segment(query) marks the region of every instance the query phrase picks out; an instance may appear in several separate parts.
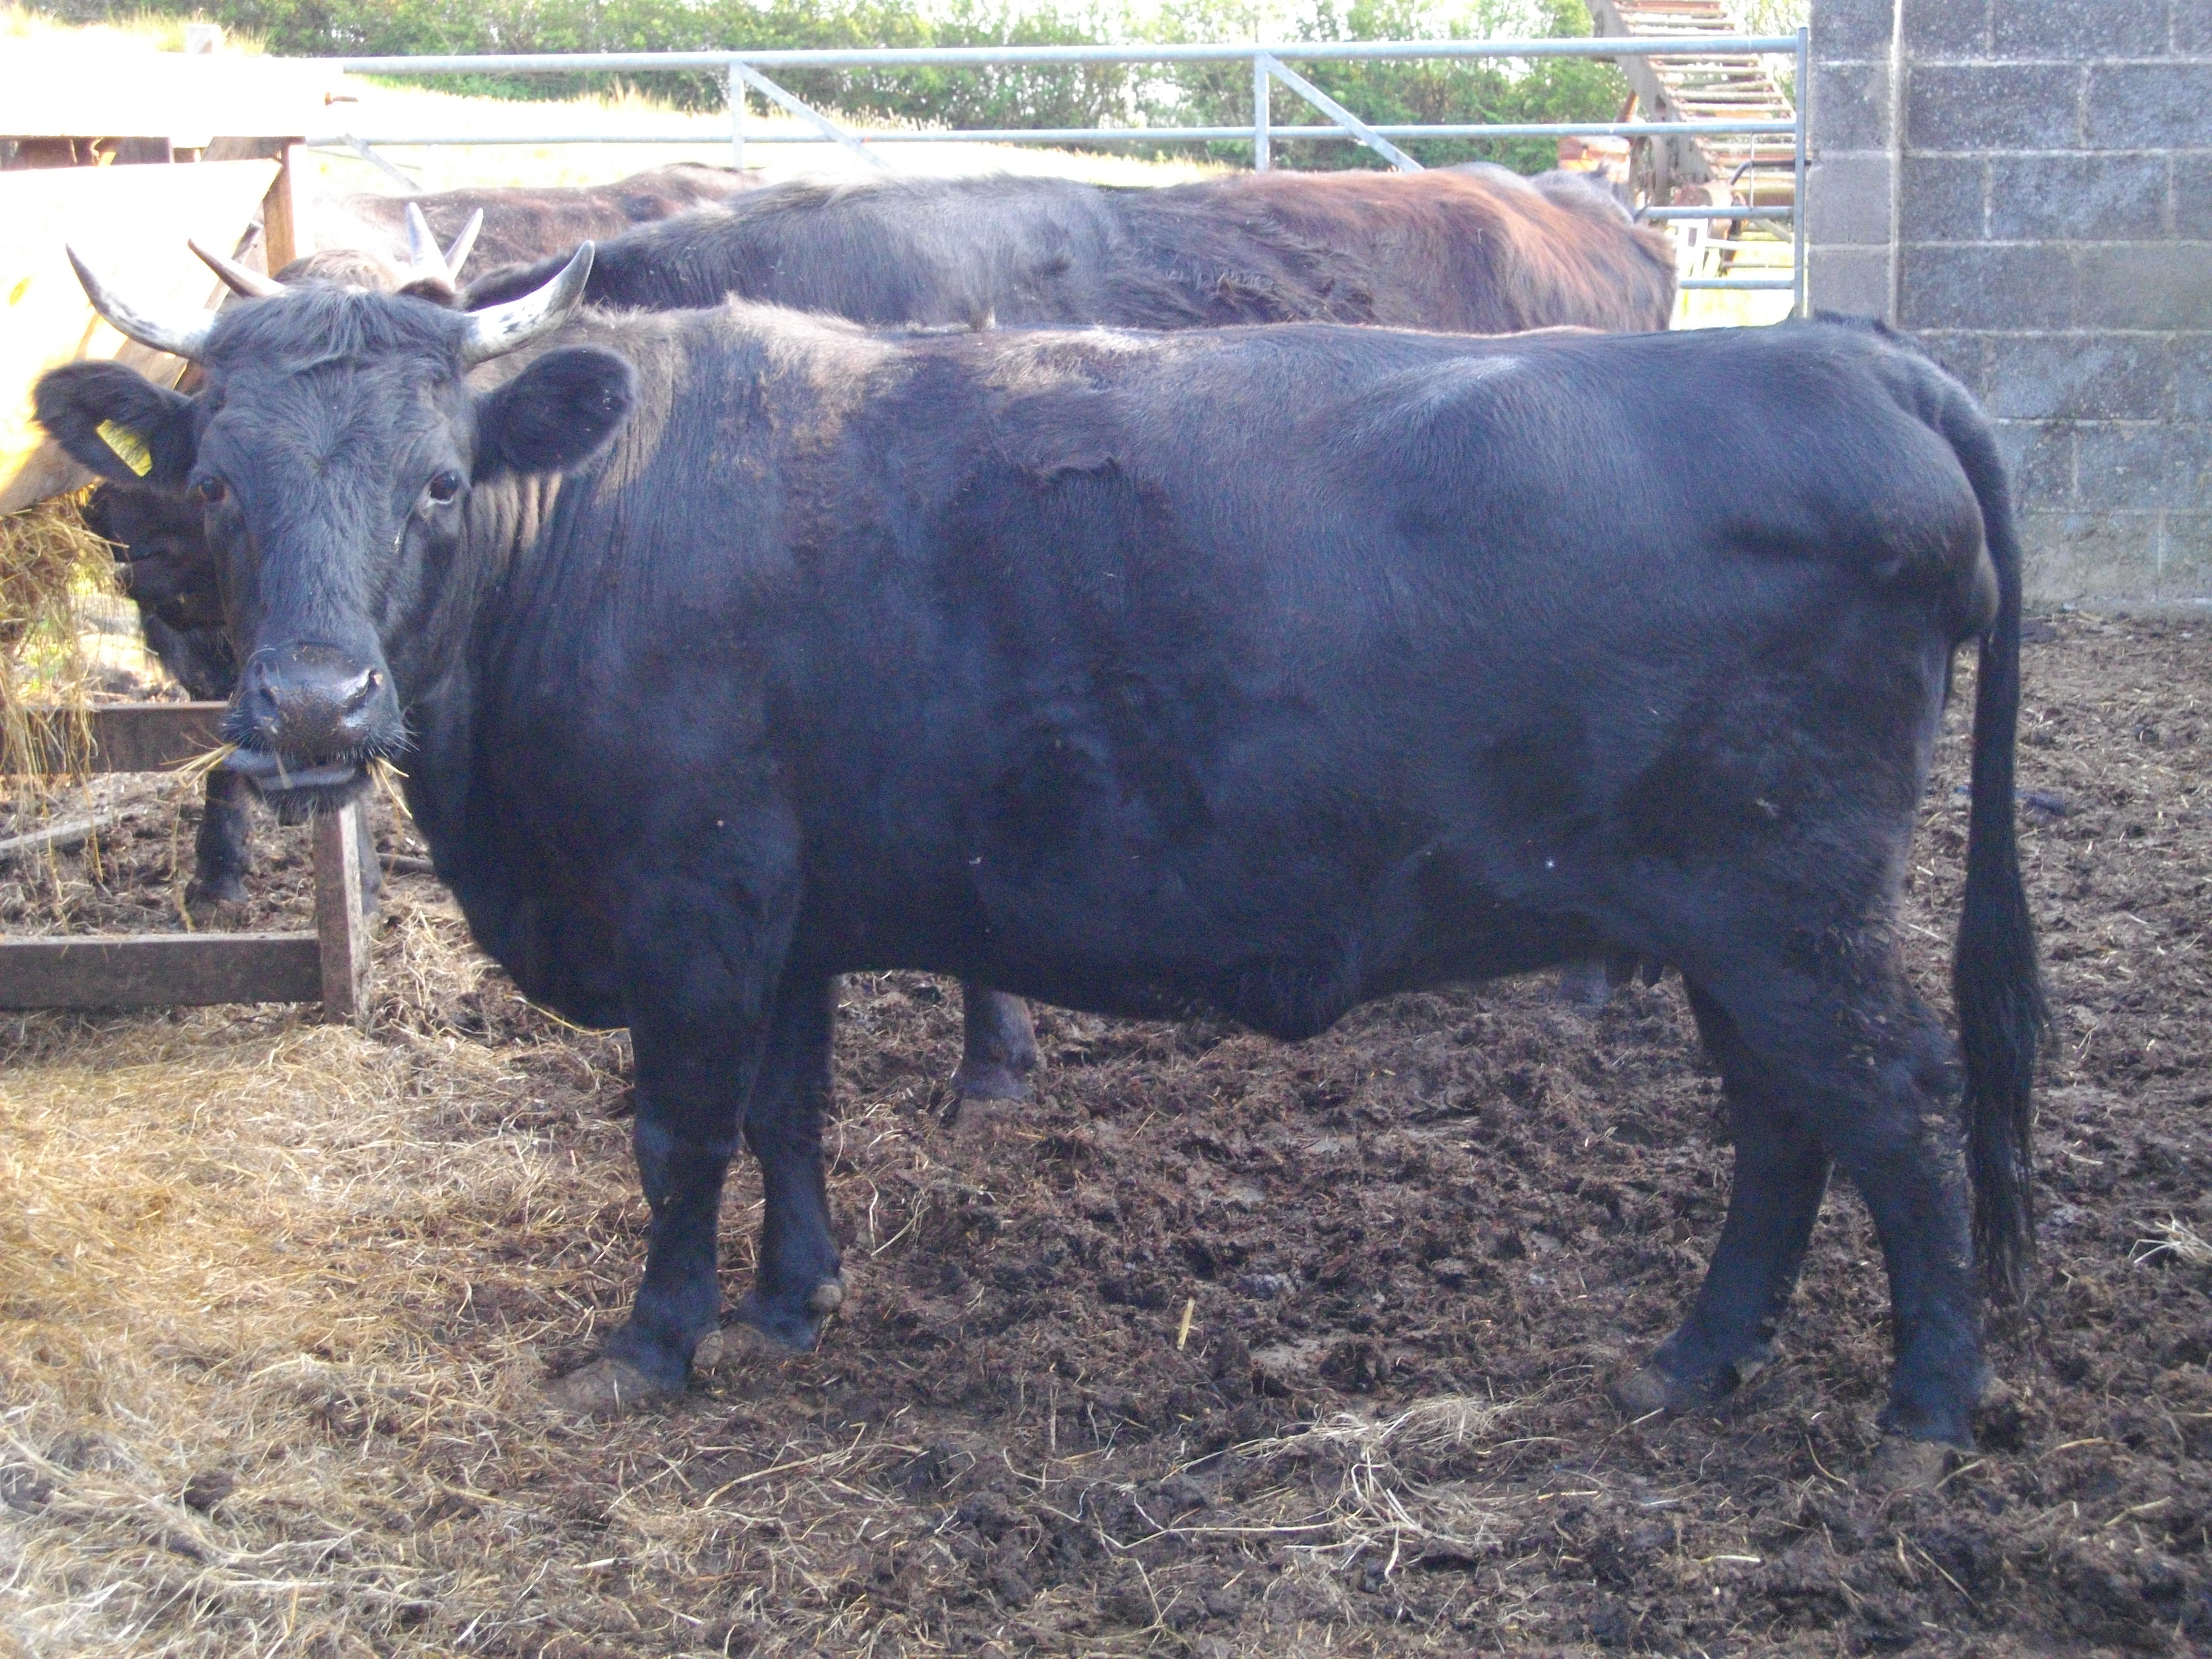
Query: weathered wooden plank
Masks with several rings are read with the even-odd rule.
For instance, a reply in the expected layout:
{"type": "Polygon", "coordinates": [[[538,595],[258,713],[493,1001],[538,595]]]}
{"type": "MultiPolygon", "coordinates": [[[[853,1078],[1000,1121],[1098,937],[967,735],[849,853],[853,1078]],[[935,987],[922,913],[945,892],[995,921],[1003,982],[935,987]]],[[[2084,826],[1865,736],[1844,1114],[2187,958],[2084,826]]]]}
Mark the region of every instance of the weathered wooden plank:
{"type": "Polygon", "coordinates": [[[28,833],[0,839],[0,866],[6,866],[22,857],[75,850],[95,835],[113,827],[118,820],[112,813],[104,813],[88,817],[53,823],[28,833]]]}
{"type": "Polygon", "coordinates": [[[81,768],[94,772],[122,773],[166,770],[198,757],[221,743],[219,726],[227,706],[220,702],[152,702],[100,705],[83,712],[86,726],[80,731],[75,712],[49,706],[25,709],[30,730],[30,764],[42,773],[63,773],[81,768]],[[84,752],[88,734],[91,752],[84,752]]]}
{"type": "Polygon", "coordinates": [[[162,934],[0,939],[0,1008],[139,1006],[262,1001],[314,1001],[323,996],[322,951],[316,933],[162,934]]]}
{"type": "Polygon", "coordinates": [[[315,898],[321,998],[327,1018],[334,1022],[365,1024],[368,1008],[364,981],[368,962],[368,931],[362,900],[361,850],[367,836],[362,802],[357,798],[339,811],[319,813],[314,820],[315,898]]]}

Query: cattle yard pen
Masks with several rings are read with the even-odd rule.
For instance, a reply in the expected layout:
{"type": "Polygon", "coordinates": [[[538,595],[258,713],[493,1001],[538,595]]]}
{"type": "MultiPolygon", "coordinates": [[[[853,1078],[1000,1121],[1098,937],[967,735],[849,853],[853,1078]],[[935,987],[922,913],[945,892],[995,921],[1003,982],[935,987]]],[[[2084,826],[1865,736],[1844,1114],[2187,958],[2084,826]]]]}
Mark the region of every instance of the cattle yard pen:
{"type": "MultiPolygon", "coordinates": [[[[890,164],[872,145],[887,143],[989,143],[1043,144],[1250,143],[1255,169],[1269,170],[1277,141],[1343,141],[1362,143],[1401,171],[1421,168],[1395,140],[1604,137],[1637,139],[1787,138],[1791,186],[1788,205],[1753,200],[1721,205],[1660,204],[1639,210],[1648,221],[1788,222],[1792,258],[1786,276],[1683,276],[1684,289],[1787,290],[1798,313],[1806,311],[1804,198],[1808,36],[1802,28],[1795,35],[1468,41],[1328,42],[1236,45],[1054,46],[837,50],[369,57],[328,60],[335,70],[363,76],[719,72],[727,84],[730,156],[742,167],[748,144],[833,143],[886,171],[890,164]],[[1728,55],[1790,56],[1799,91],[1790,118],[1717,118],[1545,124],[1367,124],[1291,66],[1291,63],[1560,58],[1715,60],[1728,55]],[[1249,62],[1253,79],[1253,118],[1249,125],[856,131],[820,112],[772,79],[769,71],[1249,62]],[[1328,117],[1328,123],[1281,126],[1270,120],[1270,94],[1279,82],[1328,117]],[[744,122],[748,91],[787,112],[807,130],[749,133],[744,122]]],[[[317,146],[345,148],[375,161],[378,146],[547,145],[576,143],[697,143],[698,134],[326,133],[309,138],[317,146]]]]}

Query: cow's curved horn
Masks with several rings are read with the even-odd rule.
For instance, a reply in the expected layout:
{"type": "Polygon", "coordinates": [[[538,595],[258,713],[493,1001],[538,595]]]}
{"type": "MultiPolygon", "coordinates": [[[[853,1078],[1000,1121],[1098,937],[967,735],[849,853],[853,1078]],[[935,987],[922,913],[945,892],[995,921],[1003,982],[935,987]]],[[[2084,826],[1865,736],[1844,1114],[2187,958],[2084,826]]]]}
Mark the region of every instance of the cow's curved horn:
{"type": "Polygon", "coordinates": [[[470,314],[471,329],[463,347],[464,362],[473,365],[513,351],[557,325],[581,299],[596,252],[592,241],[582,242],[564,268],[544,286],[524,297],[470,314]]]}
{"type": "Polygon", "coordinates": [[[483,210],[475,210],[443,255],[444,264],[450,276],[458,283],[462,268],[471,255],[484,222],[483,210]]]}
{"type": "Polygon", "coordinates": [[[252,270],[216,253],[195,239],[188,239],[188,247],[214,271],[234,293],[247,298],[270,298],[284,292],[283,285],[270,276],[252,270]]]}
{"type": "Polygon", "coordinates": [[[409,249],[409,276],[411,280],[441,281],[452,287],[453,276],[418,205],[410,201],[404,210],[409,249]]]}
{"type": "Polygon", "coordinates": [[[70,246],[64,250],[95,311],[119,331],[146,346],[190,360],[198,360],[204,349],[216,316],[205,311],[193,314],[189,321],[179,324],[167,323],[142,313],[109,291],[70,246]]]}

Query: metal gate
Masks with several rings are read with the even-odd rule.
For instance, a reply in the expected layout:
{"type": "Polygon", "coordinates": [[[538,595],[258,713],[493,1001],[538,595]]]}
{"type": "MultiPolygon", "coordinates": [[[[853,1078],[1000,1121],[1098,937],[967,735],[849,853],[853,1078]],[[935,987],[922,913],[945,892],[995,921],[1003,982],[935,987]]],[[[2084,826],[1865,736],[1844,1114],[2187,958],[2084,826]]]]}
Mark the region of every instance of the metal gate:
{"type": "MultiPolygon", "coordinates": [[[[1394,140],[1429,138],[1615,137],[1659,141],[1787,137],[1792,182],[1789,204],[1655,204],[1639,211],[1650,221],[1787,221],[1793,258],[1788,274],[1761,277],[1685,276],[1684,289],[1788,290],[1799,313],[1806,308],[1804,88],[1808,86],[1808,31],[1790,36],[1712,35],[1522,40],[1289,43],[1255,45],[1066,46],[354,58],[328,60],[343,72],[381,75],[716,72],[725,78],[731,119],[726,143],[734,164],[742,165],[749,144],[834,143],[883,168],[882,144],[956,142],[1067,145],[1249,142],[1255,169],[1269,169],[1277,142],[1309,140],[1359,142],[1403,171],[1421,167],[1394,140]],[[1790,118],[1708,118],[1571,124],[1370,125],[1292,68],[1293,63],[1587,58],[1694,66],[1750,55],[1794,59],[1797,94],[1790,118]],[[1249,63],[1253,81],[1253,118],[1248,125],[861,131],[843,125],[805,103],[771,77],[770,71],[820,69],[870,70],[1065,64],[1249,63]],[[747,133],[744,105],[748,90],[795,118],[807,131],[747,133]],[[1272,85],[1285,86],[1328,119],[1325,124],[1275,125],[1269,117],[1272,85]]],[[[696,131],[671,135],[553,133],[530,135],[342,132],[310,137],[309,143],[346,147],[374,160],[376,146],[635,143],[674,145],[702,143],[696,131]]]]}

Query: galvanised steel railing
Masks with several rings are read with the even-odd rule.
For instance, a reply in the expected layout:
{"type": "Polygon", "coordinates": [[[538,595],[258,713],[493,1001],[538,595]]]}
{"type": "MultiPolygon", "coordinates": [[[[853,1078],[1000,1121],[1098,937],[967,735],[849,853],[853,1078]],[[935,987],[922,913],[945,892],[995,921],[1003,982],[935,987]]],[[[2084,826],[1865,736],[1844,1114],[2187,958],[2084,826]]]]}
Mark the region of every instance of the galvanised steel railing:
{"type": "MultiPolygon", "coordinates": [[[[1789,36],[1708,36],[1521,40],[1277,43],[1260,45],[1026,46],[959,47],[372,57],[325,60],[343,73],[386,75],[641,73],[703,70],[722,74],[727,87],[730,155],[741,167],[748,143],[836,143],[881,168],[890,165],[875,145],[929,143],[1077,143],[1249,142],[1255,169],[1268,170],[1276,142],[1309,140],[1360,142],[1403,171],[1421,167],[1394,139],[1607,137],[1788,136],[1795,187],[1790,206],[1660,206],[1642,210],[1644,219],[1789,220],[1793,228],[1790,272],[1771,277],[1683,277],[1683,289],[1790,290],[1797,311],[1806,309],[1805,179],[1808,31],[1789,36]],[[1792,118],[1547,124],[1368,124],[1291,67],[1291,62],[1657,57],[1702,59],[1742,54],[1793,56],[1797,90],[1792,118]],[[1253,77],[1253,118],[1249,125],[855,131],[820,112],[770,78],[768,70],[1249,62],[1253,77]],[[1279,82],[1328,118],[1328,125],[1276,125],[1270,118],[1270,88],[1279,82]],[[746,131],[745,105],[748,90],[797,118],[807,131],[746,131]]],[[[339,134],[311,137],[309,143],[347,146],[376,161],[375,146],[596,143],[692,144],[705,142],[697,132],[339,134]]]]}

